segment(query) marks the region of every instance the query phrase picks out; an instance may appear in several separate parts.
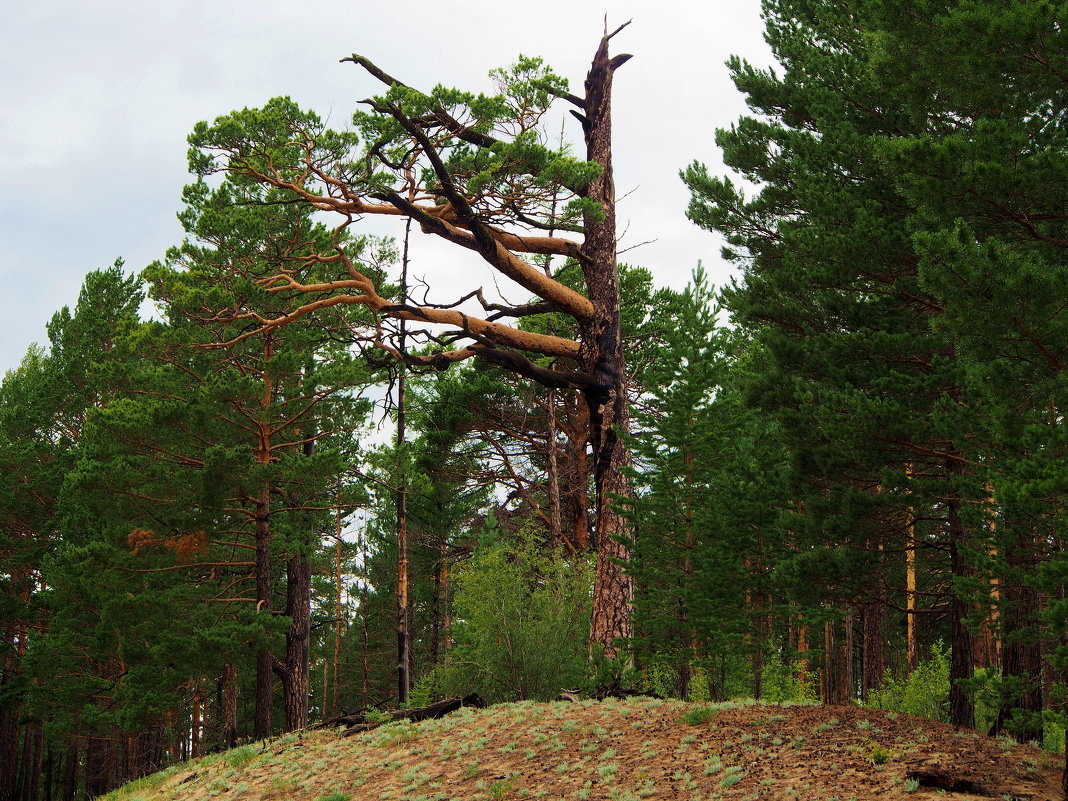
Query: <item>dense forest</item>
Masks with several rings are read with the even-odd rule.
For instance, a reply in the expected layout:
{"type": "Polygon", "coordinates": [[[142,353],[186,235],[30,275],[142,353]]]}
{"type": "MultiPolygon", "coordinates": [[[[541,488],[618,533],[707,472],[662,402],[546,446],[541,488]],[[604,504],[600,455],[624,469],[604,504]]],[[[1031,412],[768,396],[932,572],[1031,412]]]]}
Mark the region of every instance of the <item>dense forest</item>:
{"type": "MultiPolygon", "coordinates": [[[[381,88],[337,131],[286,97],[198,125],[189,138],[191,180],[180,200],[185,240],[135,275],[119,264],[87,274],[78,303],[51,318],[47,346],[31,348],[0,390],[0,801],[89,798],[174,762],[360,710],[392,708],[477,692],[490,702],[622,690],[701,700],[747,697],[881,706],[1064,749],[1068,559],[1062,547],[1068,457],[1068,53],[1063,4],[1038,0],[765,0],[766,35],[779,66],[765,71],[733,58],[728,66],[752,113],[714,135],[731,178],[696,161],[681,173],[693,196],[687,214],[737,267],[737,281],[715,289],[699,266],[684,290],[656,286],[655,267],[618,263],[611,139],[611,85],[630,56],[612,53],[626,33],[606,30],[581,90],[532,57],[491,73],[493,93],[414,88],[358,54],[344,60],[381,88]],[[462,266],[449,286],[427,286],[408,251],[414,237],[434,237],[462,266]],[[391,239],[363,229],[372,218],[397,224],[391,239]],[[482,288],[505,282],[520,303],[482,288]],[[562,115],[576,136],[561,142],[562,115]]],[[[664,129],[693,139],[696,159],[713,151],[701,132],[664,129]]]]}

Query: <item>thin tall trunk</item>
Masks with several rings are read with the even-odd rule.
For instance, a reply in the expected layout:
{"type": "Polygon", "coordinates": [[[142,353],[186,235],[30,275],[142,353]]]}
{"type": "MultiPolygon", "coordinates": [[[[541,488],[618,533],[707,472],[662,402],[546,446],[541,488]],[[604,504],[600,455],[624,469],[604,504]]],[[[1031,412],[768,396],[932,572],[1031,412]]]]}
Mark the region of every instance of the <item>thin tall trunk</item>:
{"type": "MultiPolygon", "coordinates": [[[[398,704],[403,705],[408,704],[410,685],[410,651],[408,621],[409,600],[408,595],[407,518],[407,483],[405,457],[406,433],[405,429],[406,397],[406,365],[399,361],[397,395],[397,422],[396,441],[398,470],[396,496],[398,558],[397,563],[397,684],[398,704]]],[[[411,223],[410,217],[406,223],[401,278],[401,304],[407,301],[408,246],[411,223]]],[[[401,318],[399,325],[400,352],[406,352],[406,322],[401,318]]]]}
{"type": "Polygon", "coordinates": [[[440,559],[441,567],[441,578],[440,591],[444,608],[442,626],[443,645],[446,651],[451,648],[451,607],[449,599],[450,581],[448,551],[447,542],[443,541],[441,545],[440,559]]]}
{"type": "MultiPolygon", "coordinates": [[[[255,544],[257,614],[263,616],[265,631],[271,612],[272,582],[270,552],[270,487],[265,485],[256,501],[255,544]]],[[[273,731],[273,663],[275,658],[267,644],[263,643],[258,647],[256,655],[256,678],[254,724],[253,730],[255,739],[269,738],[273,731]]]]}
{"type": "Polygon", "coordinates": [[[690,612],[686,600],[686,594],[692,590],[694,573],[693,560],[693,553],[696,541],[693,523],[693,448],[687,448],[685,455],[685,496],[683,506],[684,543],[681,592],[678,599],[678,614],[680,647],[678,669],[678,689],[680,698],[685,699],[689,696],[691,677],[691,662],[694,644],[690,612]]]}
{"type": "Polygon", "coordinates": [[[837,682],[835,674],[836,663],[835,659],[836,643],[834,628],[832,622],[828,621],[824,624],[824,643],[823,666],[821,673],[821,702],[825,704],[836,704],[836,690],[837,682]]]}
{"type": "Polygon", "coordinates": [[[198,686],[194,688],[192,700],[191,725],[191,755],[193,759],[197,758],[202,755],[201,737],[202,699],[200,687],[198,686]]]}
{"type": "Polygon", "coordinates": [[[223,739],[224,747],[228,749],[236,747],[237,739],[237,695],[238,691],[237,676],[237,668],[236,664],[228,662],[223,667],[222,683],[223,713],[223,739]]]}
{"type": "Polygon", "coordinates": [[[853,704],[855,697],[854,640],[854,615],[852,610],[846,614],[843,623],[843,635],[838,656],[839,669],[838,704],[853,704]]]}
{"type": "Polygon", "coordinates": [[[883,558],[883,544],[879,541],[877,544],[869,543],[869,547],[873,546],[879,558],[877,571],[873,579],[872,598],[861,607],[862,645],[861,700],[867,702],[869,693],[881,686],[886,667],[886,644],[887,590],[883,558]]]}
{"type": "MultiPolygon", "coordinates": [[[[960,683],[974,677],[974,638],[966,624],[970,606],[956,588],[951,586],[951,633],[952,649],[950,671],[949,710],[950,723],[960,728],[975,728],[974,702],[960,683]]],[[[970,578],[972,572],[965,556],[968,538],[960,513],[961,500],[957,488],[950,487],[950,499],[947,503],[947,522],[951,567],[951,574],[954,580],[970,578]]],[[[955,459],[947,463],[947,477],[952,478],[962,474],[963,468],[955,459]]]]}
{"type": "MultiPolygon", "coordinates": [[[[915,511],[911,505],[906,508],[906,616],[907,668],[909,675],[917,669],[919,662],[919,656],[917,630],[917,559],[915,511]]],[[[906,474],[911,480],[912,474],[912,464],[907,464],[906,469],[906,474]]],[[[911,494],[911,489],[906,491],[911,494]]]]}
{"type": "Polygon", "coordinates": [[[562,543],[561,501],[560,492],[560,485],[557,454],[557,440],[558,430],[556,416],[556,392],[551,387],[548,391],[546,404],[547,414],[546,450],[547,456],[547,474],[549,509],[550,525],[550,545],[554,550],[560,547],[562,543]]]}
{"type": "MultiPolygon", "coordinates": [[[[335,606],[333,667],[333,689],[331,703],[330,716],[336,714],[339,707],[339,696],[340,688],[339,677],[343,618],[342,595],[343,588],[342,571],[342,524],[340,487],[339,485],[338,497],[337,526],[335,548],[335,606]]],[[[324,706],[326,696],[324,687],[324,706]]]]}
{"type": "Polygon", "coordinates": [[[916,571],[917,557],[913,511],[910,506],[906,551],[907,621],[907,667],[910,674],[917,669],[919,662],[919,655],[917,629],[917,575],[916,571]]]}
{"type": "MultiPolygon", "coordinates": [[[[362,645],[362,689],[363,709],[367,710],[370,706],[370,655],[369,650],[370,644],[368,612],[369,606],[369,586],[365,576],[361,584],[361,595],[359,607],[361,621],[362,645]]],[[[366,566],[368,558],[368,551],[365,533],[362,540],[362,564],[366,566]]]]}
{"type": "MultiPolygon", "coordinates": [[[[429,662],[431,669],[438,665],[442,649],[443,625],[443,618],[445,603],[442,593],[442,578],[445,567],[443,561],[440,557],[435,563],[433,577],[433,590],[431,604],[431,632],[429,662]]],[[[439,547],[439,555],[443,549],[439,547]]]]}

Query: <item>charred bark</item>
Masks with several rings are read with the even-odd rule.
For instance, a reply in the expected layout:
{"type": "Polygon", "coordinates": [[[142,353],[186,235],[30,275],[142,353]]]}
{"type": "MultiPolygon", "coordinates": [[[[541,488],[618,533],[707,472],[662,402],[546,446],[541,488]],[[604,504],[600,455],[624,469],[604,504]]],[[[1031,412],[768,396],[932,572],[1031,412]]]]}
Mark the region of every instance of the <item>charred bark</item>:
{"type": "Polygon", "coordinates": [[[632,496],[632,487],[624,469],[630,464],[630,454],[623,437],[630,431],[625,366],[621,336],[619,282],[616,253],[615,195],[612,156],[611,92],[614,71],[631,57],[626,55],[608,56],[609,41],[617,31],[603,36],[586,79],[582,121],[587,149],[587,160],[601,165],[602,172],[586,189],[584,196],[599,203],[604,215],[586,214],[583,270],[588,296],[595,310],[591,318],[583,323],[580,353],[583,370],[594,382],[583,393],[590,412],[590,428],[596,498],[594,530],[597,540],[597,562],[590,633],[590,650],[603,648],[604,656],[614,658],[622,642],[632,637],[632,579],[622,566],[629,558],[629,526],[614,504],[632,496]]]}

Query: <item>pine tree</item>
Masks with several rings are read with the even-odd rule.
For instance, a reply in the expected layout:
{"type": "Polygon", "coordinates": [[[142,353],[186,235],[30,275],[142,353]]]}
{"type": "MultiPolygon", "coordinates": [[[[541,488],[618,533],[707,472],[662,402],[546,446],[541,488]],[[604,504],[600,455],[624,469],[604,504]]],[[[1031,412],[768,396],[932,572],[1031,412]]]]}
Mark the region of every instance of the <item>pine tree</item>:
{"type": "MultiPolygon", "coordinates": [[[[966,507],[981,495],[982,482],[963,453],[965,433],[955,427],[952,411],[961,398],[962,372],[953,341],[931,327],[939,306],[920,283],[907,206],[897,189],[895,173],[880,156],[880,145],[920,134],[921,128],[896,99],[888,78],[873,75],[869,65],[877,45],[869,6],[785,1],[767,3],[768,40],[785,69],[782,76],[731,60],[735,80],[757,114],[716,135],[728,165],[760,189],[750,200],[729,181],[711,177],[701,165],[689,167],[684,176],[695,194],[689,215],[700,224],[726,233],[730,256],[746,263],[744,282],[725,294],[728,309],[769,351],[772,369],[753,391],[758,402],[778,415],[795,458],[800,516],[791,527],[807,539],[803,552],[820,547],[832,572],[836,551],[876,572],[868,590],[841,596],[845,619],[866,608],[877,622],[886,604],[887,553],[904,545],[895,541],[907,503],[921,509],[951,559],[929,565],[947,577],[942,586],[952,619],[953,677],[951,704],[955,724],[973,725],[971,702],[961,683],[973,673],[972,636],[965,623],[971,609],[962,589],[974,570],[969,555],[980,532],[967,525],[966,507]]],[[[833,687],[835,697],[853,697],[851,659],[842,660],[845,684],[833,687]]]]}

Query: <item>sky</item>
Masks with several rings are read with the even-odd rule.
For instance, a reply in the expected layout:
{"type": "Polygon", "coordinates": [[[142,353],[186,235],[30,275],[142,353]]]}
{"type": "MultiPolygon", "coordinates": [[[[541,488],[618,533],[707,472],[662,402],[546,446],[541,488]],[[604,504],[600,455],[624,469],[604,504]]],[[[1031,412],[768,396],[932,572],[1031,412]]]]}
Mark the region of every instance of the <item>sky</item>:
{"type": "MultiPolygon", "coordinates": [[[[346,127],[359,101],[382,88],[344,57],[357,51],[411,86],[429,89],[439,83],[476,91],[492,91],[488,70],[510,64],[518,54],[541,56],[579,91],[602,32],[606,10],[610,29],[633,20],[613,41],[613,51],[634,54],[616,74],[613,97],[616,181],[622,260],[651,269],[658,285],[681,287],[700,260],[718,286],[733,274],[719,256],[720,241],[684,218],[689,196],[677,173],[696,159],[723,173],[713,136],[747,112],[723,62],[734,53],[762,66],[771,64],[757,0],[661,0],[655,3],[626,0],[541,0],[537,3],[319,0],[313,3],[237,0],[124,0],[4,2],[0,15],[0,281],[4,291],[0,327],[0,374],[17,366],[32,342],[47,344],[46,323],[62,306],[75,304],[84,274],[123,259],[128,270],[138,272],[183,239],[177,219],[182,187],[189,182],[186,137],[196,123],[285,94],[319,113],[333,127],[346,127]]],[[[431,246],[414,243],[413,270],[450,296],[448,282],[469,268],[431,246]]],[[[567,133],[579,142],[577,124],[567,133]]]]}

